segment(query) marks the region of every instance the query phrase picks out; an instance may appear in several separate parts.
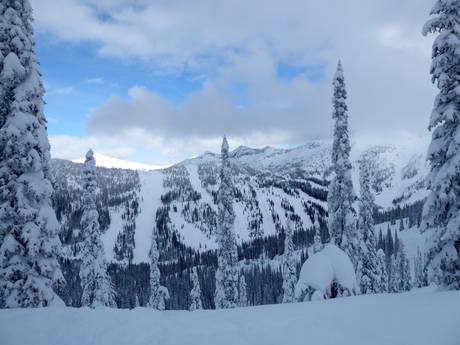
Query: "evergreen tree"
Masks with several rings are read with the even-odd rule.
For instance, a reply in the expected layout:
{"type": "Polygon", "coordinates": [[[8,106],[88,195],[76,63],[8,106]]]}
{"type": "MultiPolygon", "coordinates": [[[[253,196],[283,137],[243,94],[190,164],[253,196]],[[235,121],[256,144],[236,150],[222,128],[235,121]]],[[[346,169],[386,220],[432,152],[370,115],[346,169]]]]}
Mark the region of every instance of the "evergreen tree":
{"type": "Polygon", "coordinates": [[[314,230],[314,236],[313,253],[316,253],[322,250],[324,246],[323,245],[321,237],[320,230],[321,230],[317,212],[316,214],[315,212],[313,228],[314,230]]]}
{"type": "Polygon", "coordinates": [[[369,164],[365,161],[360,162],[360,191],[361,195],[359,205],[359,221],[360,239],[357,276],[362,294],[376,293],[379,279],[377,251],[376,248],[376,241],[374,231],[374,221],[373,217],[374,201],[374,197],[371,190],[371,182],[370,169],[369,164]]]}
{"type": "Polygon", "coordinates": [[[339,60],[333,83],[334,88],[333,103],[333,118],[335,122],[334,129],[332,155],[331,161],[332,165],[333,178],[329,186],[328,199],[329,230],[331,237],[331,241],[345,251],[349,256],[356,268],[357,262],[358,239],[356,228],[355,212],[353,208],[353,204],[355,197],[351,175],[352,169],[350,158],[351,147],[348,132],[348,110],[346,102],[347,96],[342,66],[339,60]]]}
{"type": "Polygon", "coordinates": [[[385,252],[389,258],[394,252],[394,243],[393,238],[390,227],[388,224],[387,231],[387,232],[385,244],[385,252]]]}
{"type": "Polygon", "coordinates": [[[294,256],[293,231],[289,217],[287,220],[285,234],[284,252],[283,271],[283,303],[290,303],[295,302],[295,287],[297,282],[296,269],[296,262],[294,256]]]}
{"type": "Polygon", "coordinates": [[[376,293],[382,293],[388,291],[388,275],[386,267],[386,257],[384,251],[380,248],[377,252],[377,264],[378,280],[376,281],[375,290],[376,293]]]}
{"type": "Polygon", "coordinates": [[[391,293],[398,292],[398,278],[396,272],[397,272],[397,268],[395,254],[391,254],[388,261],[387,265],[388,277],[388,287],[387,291],[391,293]]]}
{"type": "Polygon", "coordinates": [[[426,200],[423,211],[424,228],[429,230],[431,234],[431,246],[428,251],[427,260],[429,281],[444,285],[452,289],[460,289],[460,145],[459,141],[460,125],[460,28],[460,0],[436,0],[435,4],[430,13],[433,17],[426,23],[423,29],[423,34],[434,33],[439,33],[433,44],[431,72],[433,83],[437,83],[439,93],[434,101],[434,105],[429,124],[429,129],[432,133],[432,141],[428,150],[428,157],[431,167],[431,173],[428,179],[428,187],[431,193],[426,200]]]}
{"type": "Polygon", "coordinates": [[[107,272],[107,264],[105,258],[104,247],[101,238],[101,233],[98,218],[98,212],[96,206],[96,191],[97,187],[96,183],[95,168],[96,163],[94,158],[93,151],[89,150],[86,155],[86,159],[83,168],[83,184],[82,207],[83,211],[81,219],[81,227],[84,238],[81,250],[81,256],[82,260],[79,273],[81,281],[82,292],[81,305],[93,308],[100,306],[115,306],[113,289],[111,280],[107,272]]]}
{"type": "Polygon", "coordinates": [[[418,247],[416,256],[414,259],[414,281],[413,286],[417,288],[419,288],[423,287],[427,285],[427,277],[426,273],[427,273],[423,255],[419,248],[418,247]]]}
{"type": "MultiPolygon", "coordinates": [[[[398,231],[396,230],[395,229],[394,244],[394,252],[395,254],[399,252],[400,248],[400,243],[398,235],[398,231]]],[[[402,246],[402,243],[401,244],[402,246]]]]}
{"type": "Polygon", "coordinates": [[[201,309],[203,309],[202,305],[201,296],[201,290],[196,267],[193,267],[191,277],[192,285],[192,289],[190,293],[190,301],[189,311],[193,311],[201,309]]]}
{"type": "Polygon", "coordinates": [[[165,310],[166,305],[166,301],[170,298],[168,289],[160,284],[160,271],[158,266],[159,260],[159,252],[157,242],[157,232],[155,227],[152,232],[151,247],[149,252],[150,264],[150,290],[149,307],[154,309],[161,310],[165,310]]]}
{"type": "Polygon", "coordinates": [[[377,248],[380,249],[384,249],[385,247],[385,245],[383,239],[382,229],[380,227],[379,231],[378,242],[377,248]]]}
{"type": "Polygon", "coordinates": [[[218,227],[216,236],[218,247],[218,267],[216,273],[216,281],[215,304],[217,309],[232,308],[237,307],[237,294],[238,274],[236,266],[237,264],[237,253],[236,240],[234,230],[234,225],[235,215],[233,207],[233,184],[231,178],[231,168],[228,155],[229,149],[228,142],[224,135],[222,146],[221,156],[222,162],[220,174],[220,184],[217,195],[218,215],[218,227]]]}
{"type": "Polygon", "coordinates": [[[396,253],[394,261],[393,282],[393,292],[399,292],[408,291],[412,288],[411,281],[410,268],[409,261],[405,252],[404,244],[400,243],[398,247],[398,251],[396,253]]]}
{"type": "Polygon", "coordinates": [[[51,196],[53,192],[50,164],[50,152],[45,117],[43,111],[44,104],[43,100],[44,90],[35,55],[32,21],[32,10],[28,0],[0,1],[0,292],[0,305],[7,308],[48,306],[58,298],[53,291],[53,284],[64,281],[58,262],[61,246],[58,236],[58,224],[55,213],[51,206],[51,196]]]}
{"type": "Polygon", "coordinates": [[[126,205],[125,211],[122,215],[123,223],[122,231],[118,233],[116,241],[113,249],[115,258],[119,261],[125,266],[131,264],[134,256],[135,240],[135,219],[136,213],[131,207],[130,203],[126,201],[126,205]]]}
{"type": "Polygon", "coordinates": [[[238,287],[239,293],[239,301],[238,306],[241,307],[246,307],[248,304],[247,291],[247,287],[245,277],[243,273],[241,273],[239,280],[239,289],[238,287]]]}

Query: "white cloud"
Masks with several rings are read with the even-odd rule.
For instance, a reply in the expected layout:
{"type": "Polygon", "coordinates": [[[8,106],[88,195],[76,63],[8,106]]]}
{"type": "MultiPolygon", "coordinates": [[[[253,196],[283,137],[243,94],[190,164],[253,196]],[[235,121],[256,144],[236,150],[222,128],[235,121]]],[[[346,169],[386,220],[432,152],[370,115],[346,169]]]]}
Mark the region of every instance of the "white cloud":
{"type": "Polygon", "coordinates": [[[46,94],[49,95],[68,95],[74,92],[75,91],[73,87],[67,86],[66,87],[48,88],[46,94]]]}
{"type": "Polygon", "coordinates": [[[254,0],[217,1],[213,0],[183,1],[59,0],[32,0],[38,29],[66,42],[96,42],[100,54],[123,59],[139,59],[150,65],[153,72],[160,73],[191,71],[205,81],[202,89],[190,94],[180,106],[172,105],[153,91],[138,86],[131,88],[128,100],[112,98],[91,113],[88,125],[92,137],[114,136],[125,137],[147,146],[149,136],[163,143],[147,147],[160,151],[157,157],[176,156],[199,153],[226,132],[240,142],[256,145],[262,136],[267,144],[290,144],[331,135],[331,91],[330,82],[338,57],[343,59],[349,95],[350,123],[353,133],[373,132],[386,133],[394,129],[407,130],[417,134],[425,134],[434,94],[429,75],[431,38],[423,38],[420,31],[432,5],[433,0],[349,0],[312,1],[296,0],[285,2],[254,0]],[[303,76],[289,80],[279,80],[276,67],[281,63],[304,65],[325,66],[325,82],[311,83],[303,76]],[[238,104],[232,91],[236,85],[243,85],[247,104],[238,104]]]}

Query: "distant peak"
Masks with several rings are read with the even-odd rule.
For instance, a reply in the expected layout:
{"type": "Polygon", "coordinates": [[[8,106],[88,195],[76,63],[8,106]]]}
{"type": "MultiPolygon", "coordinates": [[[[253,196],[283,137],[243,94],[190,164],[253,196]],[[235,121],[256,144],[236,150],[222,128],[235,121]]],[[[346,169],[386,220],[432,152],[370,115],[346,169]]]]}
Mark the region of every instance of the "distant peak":
{"type": "MultiPolygon", "coordinates": [[[[101,153],[91,151],[96,161],[96,166],[101,167],[110,168],[114,168],[132,170],[145,170],[143,171],[163,169],[169,167],[166,165],[153,165],[135,162],[120,159],[108,156],[101,153]]],[[[85,157],[81,157],[77,159],[71,161],[77,163],[84,163],[86,158],[85,157]]]]}

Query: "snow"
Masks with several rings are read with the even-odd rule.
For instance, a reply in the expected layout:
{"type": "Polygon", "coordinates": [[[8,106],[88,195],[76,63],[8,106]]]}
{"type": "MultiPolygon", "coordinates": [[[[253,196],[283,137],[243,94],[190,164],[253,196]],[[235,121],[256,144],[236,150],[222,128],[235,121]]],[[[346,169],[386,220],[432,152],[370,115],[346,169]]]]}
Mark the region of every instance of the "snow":
{"type": "MultiPolygon", "coordinates": [[[[119,159],[115,158],[95,152],[94,156],[96,160],[96,164],[98,167],[113,168],[125,169],[132,170],[141,170],[146,171],[163,169],[168,167],[168,165],[153,165],[134,162],[119,159]]],[[[84,163],[86,157],[82,157],[77,159],[73,160],[74,163],[84,163]]]]}
{"type": "Polygon", "coordinates": [[[3,78],[8,79],[12,79],[18,76],[21,78],[23,78],[26,72],[24,67],[20,62],[18,56],[13,52],[11,52],[4,58],[3,63],[3,68],[2,72],[3,78]]]}
{"type": "Polygon", "coordinates": [[[296,297],[298,298],[309,288],[316,290],[321,290],[324,294],[332,283],[334,279],[343,287],[350,291],[355,291],[356,285],[356,277],[353,266],[347,254],[336,246],[328,243],[323,250],[313,255],[306,260],[301,269],[298,282],[296,288],[296,297]]]}
{"type": "Polygon", "coordinates": [[[0,310],[0,333],[2,337],[2,345],[21,345],[25,344],[44,345],[66,344],[71,345],[114,345],[119,344],[142,345],[198,344],[241,345],[301,344],[330,345],[342,344],[365,345],[373,344],[384,345],[458,345],[460,337],[460,312],[460,291],[436,292],[423,289],[413,293],[368,295],[305,303],[296,303],[234,309],[230,310],[172,311],[161,312],[145,308],[130,310],[99,308],[92,310],[85,308],[56,308],[0,310]]]}
{"type": "Polygon", "coordinates": [[[161,204],[161,199],[160,199],[163,189],[163,175],[161,171],[150,171],[148,172],[139,172],[140,183],[142,187],[140,193],[140,209],[141,211],[136,219],[135,244],[133,261],[134,263],[149,262],[149,251],[151,243],[151,237],[153,228],[155,224],[155,218],[157,209],[161,204]]]}

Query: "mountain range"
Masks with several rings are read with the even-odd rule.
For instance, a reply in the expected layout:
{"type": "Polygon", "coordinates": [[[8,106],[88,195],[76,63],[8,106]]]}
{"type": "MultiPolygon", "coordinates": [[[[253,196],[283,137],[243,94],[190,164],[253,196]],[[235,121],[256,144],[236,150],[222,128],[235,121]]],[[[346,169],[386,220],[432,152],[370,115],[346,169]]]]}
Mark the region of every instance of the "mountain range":
{"type": "MultiPolygon", "coordinates": [[[[95,155],[98,166],[99,196],[106,254],[109,260],[115,260],[114,247],[119,235],[127,226],[127,217],[135,229],[134,262],[147,262],[151,233],[154,227],[163,227],[168,234],[165,238],[166,243],[173,238],[188,247],[201,251],[217,247],[214,238],[217,214],[216,199],[220,161],[219,154],[207,152],[200,156],[163,168],[114,159],[100,154],[95,155]],[[131,217],[125,216],[136,213],[131,217]]],[[[330,176],[328,169],[331,152],[331,141],[312,141],[300,146],[288,149],[239,147],[230,152],[235,190],[234,208],[236,213],[235,228],[239,244],[256,238],[279,234],[285,225],[287,217],[293,218],[296,230],[311,228],[314,213],[319,213],[322,223],[326,225],[327,199],[327,188],[330,176]]],[[[376,196],[376,206],[383,211],[414,204],[426,196],[425,180],[428,170],[425,158],[426,147],[409,141],[405,143],[377,145],[360,142],[352,146],[353,178],[356,193],[359,197],[359,182],[358,165],[361,160],[367,160],[371,167],[373,177],[372,188],[376,196]]],[[[80,173],[82,159],[72,162],[54,159],[57,197],[63,199],[63,210],[57,210],[66,239],[64,244],[69,245],[77,241],[79,220],[80,173]]]]}

